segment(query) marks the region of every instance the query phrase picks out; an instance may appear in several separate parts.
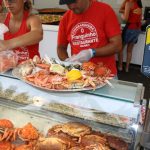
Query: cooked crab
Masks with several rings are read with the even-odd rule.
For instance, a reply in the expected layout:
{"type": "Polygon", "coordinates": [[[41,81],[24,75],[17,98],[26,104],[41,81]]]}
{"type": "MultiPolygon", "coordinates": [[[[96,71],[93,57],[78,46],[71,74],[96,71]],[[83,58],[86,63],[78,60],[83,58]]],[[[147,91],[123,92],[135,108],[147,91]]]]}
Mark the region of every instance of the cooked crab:
{"type": "Polygon", "coordinates": [[[32,60],[34,64],[40,64],[42,62],[39,56],[35,55],[32,60]]]}
{"type": "Polygon", "coordinates": [[[81,144],[84,146],[89,146],[95,144],[99,144],[99,143],[103,145],[108,145],[107,139],[106,138],[102,133],[98,132],[94,132],[88,135],[83,136],[81,139],[81,144]]]}
{"type": "Polygon", "coordinates": [[[15,139],[15,134],[14,134],[16,130],[12,127],[14,127],[13,123],[9,120],[5,119],[0,119],[0,141],[5,141],[3,140],[8,141],[14,141],[15,139]]]}
{"type": "Polygon", "coordinates": [[[98,132],[94,132],[94,130],[91,134],[83,136],[81,139],[81,142],[79,144],[81,145],[74,147],[73,147],[69,150],[111,150],[108,145],[108,143],[106,137],[102,134],[98,132]]]}
{"type": "Polygon", "coordinates": [[[113,136],[107,136],[108,143],[110,147],[116,150],[128,150],[128,145],[125,141],[120,138],[113,136]]]}
{"type": "Polygon", "coordinates": [[[65,78],[57,74],[58,75],[49,75],[49,72],[46,70],[41,70],[33,74],[26,76],[26,80],[33,83],[34,84],[39,86],[44,87],[51,89],[57,89],[57,88],[59,89],[63,88],[64,90],[64,86],[62,86],[65,79],[65,78]]]}
{"type": "Polygon", "coordinates": [[[2,130],[0,130],[1,134],[0,137],[0,141],[15,141],[17,137],[18,131],[18,129],[10,128],[6,128],[2,130]]]}
{"type": "Polygon", "coordinates": [[[0,150],[15,150],[15,146],[9,142],[3,141],[5,142],[0,142],[0,150]]]}
{"type": "Polygon", "coordinates": [[[29,63],[25,63],[21,65],[20,64],[19,73],[22,75],[20,76],[24,76],[23,77],[28,75],[31,74],[34,68],[35,67],[31,64],[29,63]]]}
{"type": "Polygon", "coordinates": [[[69,149],[70,150],[85,150],[85,147],[81,146],[76,146],[69,149]]]}
{"type": "Polygon", "coordinates": [[[110,148],[108,144],[106,136],[100,132],[94,131],[90,134],[89,135],[85,135],[85,136],[81,138],[81,142],[80,144],[85,147],[85,150],[110,150],[110,148]]]}
{"type": "Polygon", "coordinates": [[[13,128],[14,126],[12,122],[10,120],[6,119],[0,119],[0,129],[3,128],[13,128]]]}
{"type": "Polygon", "coordinates": [[[84,150],[111,150],[109,147],[99,143],[100,144],[96,144],[90,145],[85,147],[84,150]]]}
{"type": "Polygon", "coordinates": [[[30,123],[29,123],[26,125],[18,131],[19,138],[24,141],[37,140],[39,138],[39,134],[37,129],[30,123]]]}
{"type": "Polygon", "coordinates": [[[111,70],[104,66],[97,66],[94,71],[94,73],[96,76],[109,77],[111,73],[111,70]]]}
{"type": "Polygon", "coordinates": [[[92,130],[91,127],[88,126],[78,122],[68,122],[70,123],[66,123],[59,125],[57,125],[53,127],[50,129],[49,128],[48,135],[55,134],[61,132],[65,133],[73,138],[77,138],[78,141],[80,141],[81,137],[87,134],[90,134],[92,130]]]}
{"type": "Polygon", "coordinates": [[[70,139],[63,137],[62,137],[58,135],[56,135],[46,138],[40,138],[38,142],[38,150],[68,150],[70,147],[75,146],[75,143],[70,139]]]}
{"type": "Polygon", "coordinates": [[[18,145],[15,149],[16,150],[33,150],[31,146],[23,144],[22,145],[18,145]]]}
{"type": "Polygon", "coordinates": [[[86,71],[94,71],[96,67],[96,64],[92,62],[84,62],[82,65],[82,69],[86,71]]]}

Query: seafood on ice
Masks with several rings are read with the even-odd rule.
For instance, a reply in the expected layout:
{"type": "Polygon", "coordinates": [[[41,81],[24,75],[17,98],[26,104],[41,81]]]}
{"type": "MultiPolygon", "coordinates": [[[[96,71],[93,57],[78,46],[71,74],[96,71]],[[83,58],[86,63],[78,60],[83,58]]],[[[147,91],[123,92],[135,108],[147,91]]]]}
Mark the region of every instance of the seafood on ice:
{"type": "Polygon", "coordinates": [[[48,89],[62,90],[73,89],[77,89],[90,88],[88,87],[95,89],[99,86],[104,85],[104,84],[109,82],[110,83],[108,80],[112,78],[113,76],[111,73],[110,69],[106,67],[102,64],[95,64],[92,62],[86,62],[82,64],[70,64],[69,66],[62,62],[60,63],[57,61],[52,60],[48,58],[44,59],[40,59],[37,55],[31,60],[27,61],[19,66],[19,72],[25,81],[26,81],[36,86],[41,87],[48,89]]]}

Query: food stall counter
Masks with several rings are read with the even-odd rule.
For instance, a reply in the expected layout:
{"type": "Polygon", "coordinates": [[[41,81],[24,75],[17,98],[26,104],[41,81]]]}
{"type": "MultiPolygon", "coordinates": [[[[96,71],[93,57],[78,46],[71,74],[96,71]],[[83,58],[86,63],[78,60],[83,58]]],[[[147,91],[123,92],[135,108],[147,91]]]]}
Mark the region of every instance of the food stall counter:
{"type": "Polygon", "coordinates": [[[67,122],[81,122],[89,125],[95,130],[105,133],[120,137],[127,141],[130,145],[131,149],[136,146],[135,143],[138,143],[137,139],[139,139],[140,133],[138,133],[140,115],[141,107],[141,100],[143,100],[143,96],[144,88],[142,84],[138,83],[134,83],[116,80],[111,80],[112,87],[106,85],[99,89],[94,91],[74,92],[66,92],[48,91],[39,89],[27,84],[20,80],[14,77],[10,74],[1,74],[0,77],[0,118],[6,118],[10,119],[20,126],[25,122],[34,122],[32,123],[44,133],[47,128],[57,124],[67,122]],[[22,122],[19,122],[20,118],[24,118],[22,122]],[[41,121],[39,123],[39,117],[41,121]]]}

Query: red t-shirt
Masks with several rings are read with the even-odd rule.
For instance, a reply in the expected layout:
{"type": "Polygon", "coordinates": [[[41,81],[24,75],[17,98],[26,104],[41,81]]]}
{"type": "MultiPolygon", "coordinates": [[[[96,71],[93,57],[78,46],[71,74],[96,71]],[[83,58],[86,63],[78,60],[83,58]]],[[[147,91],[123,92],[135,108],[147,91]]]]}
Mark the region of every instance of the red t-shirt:
{"type": "MultiPolygon", "coordinates": [[[[93,1],[91,5],[88,10],[81,14],[75,14],[70,10],[68,10],[62,19],[59,26],[58,39],[58,45],[67,45],[69,42],[71,46],[71,52],[72,54],[76,54],[83,50],[91,48],[97,48],[102,47],[108,44],[108,39],[114,36],[121,34],[120,25],[116,16],[114,12],[110,6],[106,4],[101,2],[93,1]]],[[[113,75],[117,73],[115,59],[115,55],[110,55],[112,56],[99,57],[95,57],[90,60],[96,63],[101,62],[103,62],[105,66],[109,67],[112,71],[113,75]]]]}
{"type": "Polygon", "coordinates": [[[129,16],[128,20],[129,24],[128,28],[131,29],[140,29],[141,27],[142,12],[142,10],[141,10],[141,14],[137,14],[133,12],[137,9],[141,9],[138,5],[137,2],[134,2],[133,8],[131,10],[129,14],[129,16]]]}
{"type": "Polygon", "coordinates": [[[2,5],[3,0],[0,0],[0,5],[2,5]]]}
{"type": "MultiPolygon", "coordinates": [[[[19,63],[24,61],[30,58],[32,59],[32,58],[36,55],[40,56],[39,51],[39,44],[33,44],[35,45],[25,46],[24,46],[13,49],[14,52],[17,53],[19,59],[19,63]]],[[[23,18],[22,23],[19,30],[15,33],[6,32],[4,35],[4,39],[7,40],[17,37],[18,37],[25,34],[26,33],[30,32],[30,31],[27,26],[26,21],[28,17],[29,13],[28,11],[24,11],[24,15],[23,18]]],[[[8,13],[4,23],[9,29],[9,23],[11,15],[12,14],[8,13]]]]}

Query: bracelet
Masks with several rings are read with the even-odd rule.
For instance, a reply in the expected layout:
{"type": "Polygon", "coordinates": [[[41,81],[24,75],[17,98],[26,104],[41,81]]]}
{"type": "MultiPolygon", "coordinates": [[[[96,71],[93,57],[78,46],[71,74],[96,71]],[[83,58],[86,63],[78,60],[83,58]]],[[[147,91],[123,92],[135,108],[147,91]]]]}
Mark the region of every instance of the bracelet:
{"type": "Polygon", "coordinates": [[[92,49],[92,57],[95,57],[96,53],[95,49],[92,49]]]}

